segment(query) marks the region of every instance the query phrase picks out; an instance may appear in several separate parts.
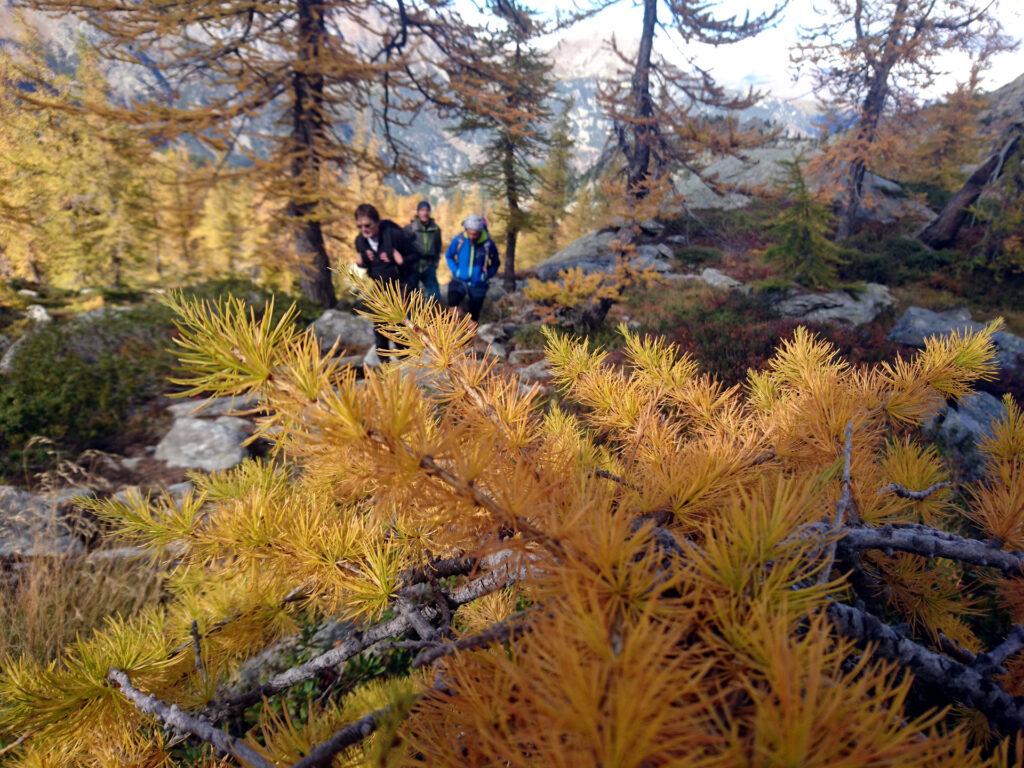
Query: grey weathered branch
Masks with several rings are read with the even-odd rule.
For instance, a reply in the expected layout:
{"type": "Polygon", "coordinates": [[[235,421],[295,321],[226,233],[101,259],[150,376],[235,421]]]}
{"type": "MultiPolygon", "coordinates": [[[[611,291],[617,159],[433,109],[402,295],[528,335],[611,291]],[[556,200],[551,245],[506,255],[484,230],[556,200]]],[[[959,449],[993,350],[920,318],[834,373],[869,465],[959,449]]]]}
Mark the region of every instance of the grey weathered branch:
{"type": "Polygon", "coordinates": [[[108,674],[108,680],[117,685],[125,697],[142,713],[154,717],[167,727],[177,731],[190,734],[213,745],[217,749],[242,761],[255,768],[273,768],[273,764],[268,761],[244,741],[236,738],[212,725],[209,721],[185,712],[176,705],[166,703],[152,695],[143,692],[134,687],[128,675],[120,669],[111,669],[108,674]]]}
{"type": "Polygon", "coordinates": [[[304,758],[293,764],[292,768],[327,768],[333,764],[334,757],[339,753],[369,737],[379,726],[381,722],[390,712],[391,707],[384,707],[368,714],[361,718],[345,726],[334,734],[326,741],[316,746],[304,758]]]}
{"type": "MultiPolygon", "coordinates": [[[[242,692],[232,692],[212,703],[207,709],[208,714],[215,720],[314,677],[345,662],[351,658],[381,641],[403,636],[414,628],[408,616],[400,613],[396,617],[354,632],[335,647],[301,664],[274,675],[262,684],[242,692]]],[[[508,586],[521,578],[521,568],[512,563],[510,553],[489,572],[443,594],[451,607],[456,607],[508,586]]],[[[434,621],[441,614],[437,608],[428,604],[417,609],[426,622],[434,621]]]]}
{"type": "Polygon", "coordinates": [[[975,666],[964,664],[932,651],[899,633],[895,629],[871,614],[851,606],[833,602],[827,608],[829,617],[840,634],[862,643],[872,643],[876,654],[898,662],[913,672],[917,680],[943,691],[953,700],[959,701],[980,711],[1002,732],[1007,733],[1024,729],[1024,697],[1012,697],[990,676],[975,666]]]}
{"type": "Polygon", "coordinates": [[[989,674],[1002,674],[1005,670],[1004,665],[1007,660],[1024,649],[1024,626],[1015,625],[1001,643],[989,652],[978,654],[975,659],[974,664],[981,672],[989,674]]]}
{"type": "Polygon", "coordinates": [[[429,665],[441,658],[461,650],[470,650],[489,646],[498,642],[506,642],[519,636],[528,631],[529,625],[524,619],[533,611],[525,610],[516,613],[475,635],[448,642],[433,644],[423,649],[413,660],[412,667],[417,668],[429,665]]]}
{"type": "Polygon", "coordinates": [[[995,568],[1006,574],[1019,574],[1024,572],[1024,553],[1001,550],[997,544],[962,537],[926,526],[909,524],[911,525],[887,525],[875,528],[863,527],[847,527],[841,531],[841,542],[843,546],[856,550],[873,549],[887,551],[900,551],[927,557],[941,557],[979,566],[995,568]]]}
{"type": "Polygon", "coordinates": [[[879,490],[879,494],[892,493],[901,498],[918,501],[925,500],[940,490],[950,487],[951,483],[947,481],[940,481],[922,490],[913,490],[897,483],[892,483],[879,490]]]}
{"type": "MultiPolygon", "coordinates": [[[[852,489],[853,423],[851,419],[846,426],[844,436],[843,466],[842,485],[840,496],[836,506],[834,521],[831,526],[832,531],[837,531],[845,525],[847,517],[851,512],[853,504],[852,489]]],[[[837,540],[833,539],[828,546],[824,564],[817,578],[818,584],[824,584],[829,580],[836,555],[837,540]]]]}

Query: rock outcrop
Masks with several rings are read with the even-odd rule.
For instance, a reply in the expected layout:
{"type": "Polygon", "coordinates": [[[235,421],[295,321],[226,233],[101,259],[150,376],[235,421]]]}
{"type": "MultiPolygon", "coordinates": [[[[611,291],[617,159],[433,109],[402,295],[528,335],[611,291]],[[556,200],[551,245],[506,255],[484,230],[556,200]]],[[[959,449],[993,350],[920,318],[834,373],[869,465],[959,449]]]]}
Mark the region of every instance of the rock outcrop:
{"type": "Polygon", "coordinates": [[[311,325],[320,343],[321,350],[327,352],[336,342],[341,349],[352,352],[364,349],[374,343],[373,324],[349,311],[333,309],[328,309],[311,325]]]}
{"type": "MultiPolygon", "coordinates": [[[[928,337],[946,335],[956,332],[977,332],[985,327],[984,323],[972,320],[970,311],[964,308],[954,309],[942,312],[937,312],[919,307],[909,307],[890,330],[889,339],[897,343],[923,348],[928,337]]],[[[1007,331],[997,331],[992,338],[996,348],[996,361],[1000,370],[1000,376],[995,388],[1000,391],[1024,387],[1024,339],[1007,331]]]]}
{"type": "Polygon", "coordinates": [[[1007,412],[1000,400],[985,392],[978,392],[961,399],[955,404],[944,408],[925,425],[925,432],[939,444],[965,480],[972,481],[985,475],[984,459],[978,450],[978,444],[984,439],[992,436],[994,423],[1003,419],[1007,412]]]}
{"type": "Polygon", "coordinates": [[[840,290],[824,293],[803,293],[790,296],[777,304],[776,309],[782,316],[818,323],[836,323],[852,326],[859,326],[873,321],[883,312],[893,306],[894,300],[888,288],[882,284],[868,283],[863,290],[840,290]]]}
{"type": "Polygon", "coordinates": [[[175,420],[170,430],[156,447],[155,458],[164,462],[170,467],[214,471],[229,469],[242,462],[249,452],[243,444],[252,432],[252,425],[244,419],[231,416],[220,416],[213,418],[182,417],[175,420]]]}
{"type": "Polygon", "coordinates": [[[70,489],[53,494],[41,495],[10,486],[0,486],[0,558],[43,556],[54,556],[79,553],[85,550],[83,544],[74,534],[68,512],[72,499],[90,493],[79,489],[70,489]]]}

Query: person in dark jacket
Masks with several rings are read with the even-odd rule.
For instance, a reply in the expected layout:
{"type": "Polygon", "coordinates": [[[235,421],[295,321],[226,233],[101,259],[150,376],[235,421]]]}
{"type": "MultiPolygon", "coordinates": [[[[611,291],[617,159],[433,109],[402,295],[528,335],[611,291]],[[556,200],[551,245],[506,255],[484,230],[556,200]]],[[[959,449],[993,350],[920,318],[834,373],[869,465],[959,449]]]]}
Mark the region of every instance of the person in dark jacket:
{"type": "Polygon", "coordinates": [[[405,229],[405,234],[418,258],[416,268],[409,271],[409,290],[421,289],[425,296],[440,303],[441,298],[437,275],[437,270],[442,249],[442,232],[431,215],[432,210],[429,202],[425,200],[418,203],[416,216],[405,229]]]}
{"type": "Polygon", "coordinates": [[[489,280],[497,274],[500,266],[500,256],[496,246],[488,234],[481,216],[471,215],[463,221],[464,232],[453,239],[446,252],[446,259],[453,278],[448,287],[448,302],[451,307],[460,308],[465,300],[468,312],[474,321],[479,322],[479,317],[489,285],[489,280]]]}
{"type": "MultiPolygon", "coordinates": [[[[379,213],[372,204],[360,204],[355,211],[356,224],[359,232],[355,240],[358,266],[365,269],[372,280],[379,282],[393,282],[403,290],[407,290],[410,271],[415,268],[416,254],[408,241],[402,228],[390,220],[381,220],[379,213]]],[[[375,326],[374,331],[376,347],[379,352],[389,348],[389,341],[375,326]]]]}

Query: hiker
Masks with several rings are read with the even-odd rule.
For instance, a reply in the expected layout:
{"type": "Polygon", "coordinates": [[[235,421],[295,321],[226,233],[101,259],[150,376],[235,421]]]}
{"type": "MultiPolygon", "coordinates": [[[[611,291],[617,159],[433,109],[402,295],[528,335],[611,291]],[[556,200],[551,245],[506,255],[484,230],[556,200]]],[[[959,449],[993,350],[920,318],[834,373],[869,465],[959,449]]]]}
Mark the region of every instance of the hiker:
{"type": "MultiPolygon", "coordinates": [[[[357,265],[365,269],[369,277],[376,282],[391,282],[403,291],[407,290],[409,270],[415,269],[416,255],[409,243],[402,228],[390,220],[381,220],[379,213],[373,205],[363,203],[355,209],[355,219],[359,232],[355,241],[355,248],[358,255],[357,265]]],[[[389,340],[374,325],[375,342],[378,352],[389,349],[389,340]]],[[[394,349],[402,348],[395,344],[394,349]]]]}
{"type": "Polygon", "coordinates": [[[490,279],[497,274],[500,264],[499,252],[486,231],[483,218],[478,215],[471,215],[463,221],[464,232],[453,239],[446,252],[446,259],[452,275],[448,288],[448,304],[454,308],[461,308],[463,301],[467,301],[467,310],[473,320],[478,322],[490,279]]]}
{"type": "Polygon", "coordinates": [[[416,216],[405,229],[405,234],[418,258],[416,266],[409,271],[409,290],[421,289],[425,297],[441,304],[441,297],[437,274],[437,270],[442,247],[442,232],[431,215],[432,209],[429,201],[423,200],[417,204],[416,216]]]}

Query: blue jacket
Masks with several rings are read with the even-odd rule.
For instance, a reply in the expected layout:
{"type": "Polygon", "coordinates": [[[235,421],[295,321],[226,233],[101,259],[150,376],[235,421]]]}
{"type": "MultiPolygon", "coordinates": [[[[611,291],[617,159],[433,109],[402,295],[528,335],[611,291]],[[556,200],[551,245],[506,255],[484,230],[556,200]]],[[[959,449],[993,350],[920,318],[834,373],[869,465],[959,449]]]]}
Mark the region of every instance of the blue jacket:
{"type": "Polygon", "coordinates": [[[500,266],[500,257],[496,246],[485,230],[475,242],[471,242],[463,233],[453,239],[446,252],[446,259],[453,278],[472,285],[486,285],[490,279],[496,275],[500,266]]]}

